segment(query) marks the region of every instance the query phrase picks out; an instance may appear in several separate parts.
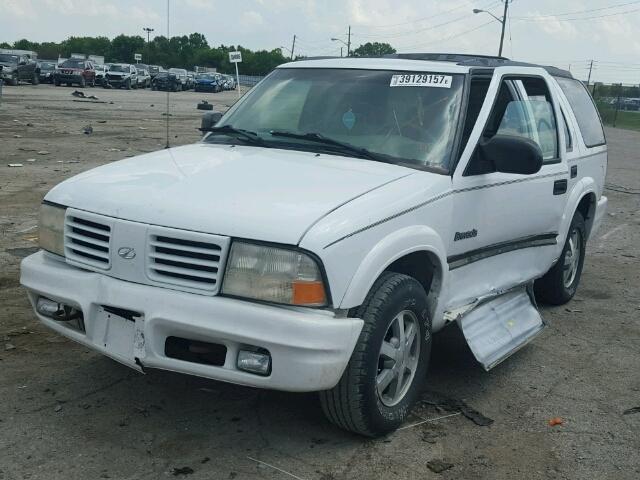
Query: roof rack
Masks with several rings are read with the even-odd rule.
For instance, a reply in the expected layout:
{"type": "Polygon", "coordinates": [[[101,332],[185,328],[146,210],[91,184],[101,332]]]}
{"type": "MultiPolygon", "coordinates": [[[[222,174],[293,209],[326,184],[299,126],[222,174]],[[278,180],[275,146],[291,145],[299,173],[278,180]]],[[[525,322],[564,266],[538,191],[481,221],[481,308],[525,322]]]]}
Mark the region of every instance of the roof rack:
{"type": "Polygon", "coordinates": [[[525,62],[513,61],[506,57],[481,55],[438,53],[403,53],[386,55],[383,58],[393,58],[413,60],[435,61],[446,62],[454,62],[459,65],[475,67],[495,68],[503,66],[514,66],[535,67],[544,68],[550,75],[569,78],[573,78],[572,74],[568,71],[556,67],[525,62]]]}
{"type": "MultiPolygon", "coordinates": [[[[536,67],[545,69],[550,75],[560,77],[573,78],[572,74],[568,71],[556,67],[524,62],[513,61],[506,57],[497,56],[466,54],[438,53],[397,53],[378,56],[356,57],[357,58],[382,58],[442,62],[451,62],[462,66],[488,68],[491,69],[504,66],[513,66],[536,67]]],[[[342,57],[328,56],[320,57],[308,57],[303,60],[337,59],[342,57]]],[[[347,57],[352,60],[355,57],[347,57]]]]}

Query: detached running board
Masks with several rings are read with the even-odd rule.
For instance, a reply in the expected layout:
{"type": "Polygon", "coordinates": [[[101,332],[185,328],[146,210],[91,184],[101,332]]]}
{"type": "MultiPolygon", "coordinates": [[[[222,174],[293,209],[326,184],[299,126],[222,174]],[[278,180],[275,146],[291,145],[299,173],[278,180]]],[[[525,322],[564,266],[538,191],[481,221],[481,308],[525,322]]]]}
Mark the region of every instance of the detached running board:
{"type": "Polygon", "coordinates": [[[480,303],[467,313],[458,316],[457,320],[471,350],[476,358],[487,371],[506,359],[536,337],[546,326],[536,306],[531,287],[522,286],[517,289],[511,290],[503,294],[480,303]]]}

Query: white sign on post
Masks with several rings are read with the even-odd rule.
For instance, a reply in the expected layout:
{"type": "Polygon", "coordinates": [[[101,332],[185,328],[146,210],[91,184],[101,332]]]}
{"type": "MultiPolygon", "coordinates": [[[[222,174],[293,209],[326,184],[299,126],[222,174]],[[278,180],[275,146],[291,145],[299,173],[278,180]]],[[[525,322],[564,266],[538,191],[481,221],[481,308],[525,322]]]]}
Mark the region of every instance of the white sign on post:
{"type": "Polygon", "coordinates": [[[238,98],[240,98],[240,87],[239,80],[238,63],[242,62],[242,55],[240,51],[232,51],[234,52],[229,52],[229,59],[230,63],[234,63],[235,64],[236,74],[236,89],[238,93],[238,98]]]}
{"type": "Polygon", "coordinates": [[[142,54],[139,53],[135,53],[134,56],[134,60],[138,62],[142,60],[142,54]]]}

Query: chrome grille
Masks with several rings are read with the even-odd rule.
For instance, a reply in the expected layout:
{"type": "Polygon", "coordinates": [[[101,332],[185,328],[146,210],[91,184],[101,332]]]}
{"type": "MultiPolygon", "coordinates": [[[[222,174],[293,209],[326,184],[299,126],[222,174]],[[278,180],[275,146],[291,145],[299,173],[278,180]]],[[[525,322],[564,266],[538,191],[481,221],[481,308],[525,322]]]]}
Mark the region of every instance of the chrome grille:
{"type": "Polygon", "coordinates": [[[67,258],[76,262],[102,269],[109,269],[111,265],[110,254],[111,235],[112,231],[111,226],[94,220],[73,215],[67,215],[65,225],[65,254],[67,258]]]}
{"type": "Polygon", "coordinates": [[[227,241],[217,236],[186,231],[166,230],[161,232],[151,232],[149,237],[148,260],[148,276],[154,281],[208,293],[217,293],[218,285],[227,241]]]}

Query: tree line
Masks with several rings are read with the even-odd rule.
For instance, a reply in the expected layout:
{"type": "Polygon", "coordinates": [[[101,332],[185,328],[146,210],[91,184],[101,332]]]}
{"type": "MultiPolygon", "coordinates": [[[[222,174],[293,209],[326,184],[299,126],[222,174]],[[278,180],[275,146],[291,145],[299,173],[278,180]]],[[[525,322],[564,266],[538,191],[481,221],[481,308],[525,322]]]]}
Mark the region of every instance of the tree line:
{"type": "MultiPolygon", "coordinates": [[[[211,47],[202,33],[193,33],[188,35],[170,37],[156,36],[148,44],[142,36],[120,35],[112,39],[103,36],[95,37],[71,37],[60,42],[46,42],[38,43],[23,39],[17,41],[12,44],[0,43],[0,48],[10,48],[34,51],[38,54],[38,58],[55,60],[60,57],[67,58],[74,53],[90,54],[103,56],[108,63],[134,63],[134,53],[142,53],[142,63],[167,67],[183,68],[191,70],[196,66],[205,67],[214,67],[221,73],[234,73],[235,66],[229,62],[228,53],[236,50],[236,46],[225,46],[211,47]]],[[[242,73],[249,75],[265,75],[281,64],[289,61],[280,48],[254,51],[238,46],[237,50],[242,52],[243,61],[241,67],[242,73]]],[[[362,45],[351,52],[351,56],[376,56],[396,52],[390,44],[374,42],[362,45]]]]}
{"type": "MultiPolygon", "coordinates": [[[[204,35],[199,33],[187,35],[170,37],[156,36],[148,44],[143,37],[120,35],[112,39],[105,37],[71,37],[60,42],[48,42],[38,43],[23,39],[17,41],[12,44],[0,42],[0,48],[10,48],[35,51],[40,59],[56,59],[60,57],[67,58],[73,53],[93,54],[105,57],[105,62],[114,63],[134,63],[134,53],[142,54],[142,63],[167,67],[185,68],[191,70],[196,66],[205,67],[215,67],[219,72],[230,73],[235,72],[235,67],[229,63],[228,52],[236,50],[236,46],[226,46],[210,47],[204,35]]],[[[254,75],[265,75],[279,65],[288,61],[280,49],[254,51],[238,46],[237,50],[242,51],[243,60],[241,68],[243,74],[254,75]]]]}

